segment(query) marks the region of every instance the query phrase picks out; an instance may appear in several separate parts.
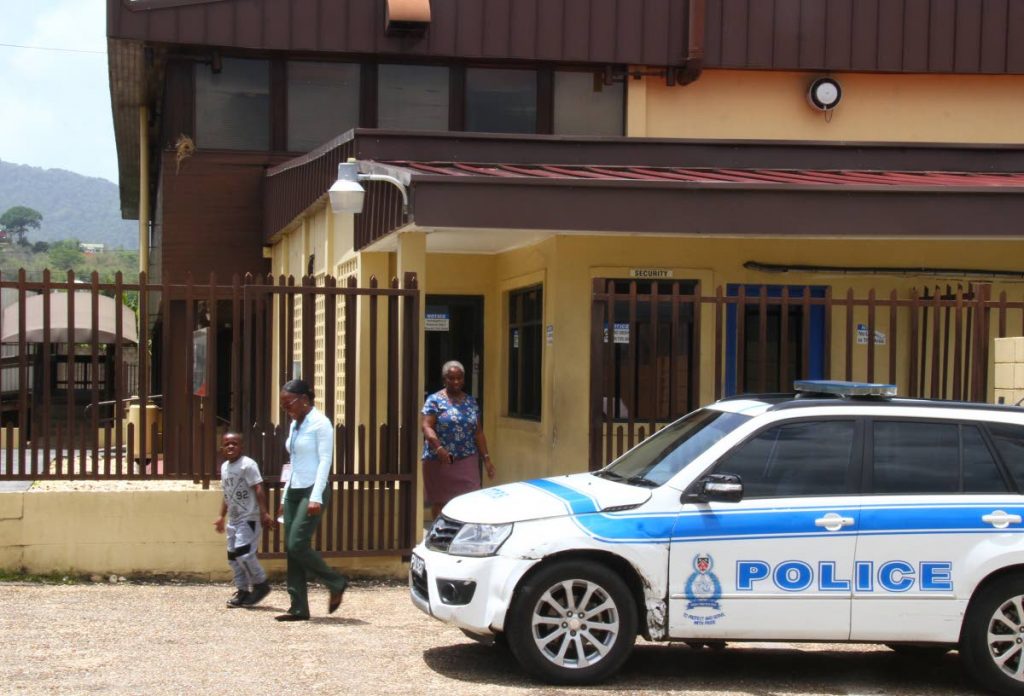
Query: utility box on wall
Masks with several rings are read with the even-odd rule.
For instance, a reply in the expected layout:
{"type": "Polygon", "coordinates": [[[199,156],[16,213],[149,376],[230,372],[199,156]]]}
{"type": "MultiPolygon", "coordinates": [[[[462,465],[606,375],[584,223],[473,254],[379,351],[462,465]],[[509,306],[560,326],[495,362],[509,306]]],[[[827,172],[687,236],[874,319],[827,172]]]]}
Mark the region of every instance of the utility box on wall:
{"type": "Polygon", "coordinates": [[[994,339],[993,402],[997,404],[1018,405],[1024,405],[1024,337],[1010,337],[994,339]]]}

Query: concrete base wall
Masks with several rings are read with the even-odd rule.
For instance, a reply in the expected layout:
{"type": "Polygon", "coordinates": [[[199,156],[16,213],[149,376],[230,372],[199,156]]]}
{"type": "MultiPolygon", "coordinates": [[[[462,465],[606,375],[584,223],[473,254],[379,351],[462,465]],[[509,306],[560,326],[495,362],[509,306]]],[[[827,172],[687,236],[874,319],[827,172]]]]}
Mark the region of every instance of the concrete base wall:
{"type": "MultiPolygon", "coordinates": [[[[213,580],[229,580],[231,576],[227,563],[224,536],[216,533],[212,525],[219,511],[221,494],[218,490],[196,491],[36,491],[0,493],[0,569],[40,574],[69,572],[74,574],[171,575],[213,580]]],[[[327,559],[332,566],[356,574],[402,578],[407,574],[407,566],[396,557],[327,559]]],[[[282,577],[285,569],[284,559],[264,559],[264,566],[274,577],[282,577]]]]}

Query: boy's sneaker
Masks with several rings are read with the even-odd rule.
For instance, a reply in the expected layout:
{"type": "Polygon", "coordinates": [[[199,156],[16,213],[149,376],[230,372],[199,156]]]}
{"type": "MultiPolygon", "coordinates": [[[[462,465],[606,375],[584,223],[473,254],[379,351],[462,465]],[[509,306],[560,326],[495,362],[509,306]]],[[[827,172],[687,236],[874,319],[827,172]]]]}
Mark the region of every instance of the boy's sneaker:
{"type": "Polygon", "coordinates": [[[226,603],[229,608],[238,608],[244,606],[250,595],[250,591],[239,589],[226,603]]]}
{"type": "Polygon", "coordinates": [[[244,600],[242,606],[247,607],[254,606],[264,599],[271,591],[271,587],[268,582],[262,582],[254,585],[252,590],[244,600]]]}

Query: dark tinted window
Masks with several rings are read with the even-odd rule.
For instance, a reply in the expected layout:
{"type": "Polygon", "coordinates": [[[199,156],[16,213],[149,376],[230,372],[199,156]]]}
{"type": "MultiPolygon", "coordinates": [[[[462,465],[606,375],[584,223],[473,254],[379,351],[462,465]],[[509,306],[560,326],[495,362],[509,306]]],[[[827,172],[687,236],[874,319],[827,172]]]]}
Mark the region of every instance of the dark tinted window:
{"type": "Polygon", "coordinates": [[[848,492],[847,480],[855,436],[855,425],[853,421],[808,421],[777,426],[767,429],[741,445],[715,468],[717,472],[740,475],[744,486],[744,497],[762,497],[836,495],[848,492]]]}
{"type": "Polygon", "coordinates": [[[1015,425],[1003,424],[988,424],[987,427],[1002,460],[1017,484],[1018,488],[1024,486],[1024,427],[1015,425]]]}
{"type": "Polygon", "coordinates": [[[622,135],[624,131],[624,102],[625,86],[622,81],[607,86],[591,72],[578,72],[556,71],[554,75],[554,101],[553,128],[555,134],[576,135],[622,135]]]}
{"type": "Polygon", "coordinates": [[[921,494],[998,492],[1007,490],[998,469],[977,427],[952,423],[906,422],[892,422],[878,421],[873,426],[874,479],[873,492],[880,494],[921,494]]]}
{"type": "Polygon", "coordinates": [[[378,128],[387,129],[422,130],[449,130],[449,68],[440,66],[398,65],[383,64],[378,67],[378,128]]]}
{"type": "Polygon", "coordinates": [[[484,132],[535,133],[537,110],[537,76],[535,71],[510,69],[468,68],[466,72],[465,113],[467,131],[484,132]]]}
{"type": "Polygon", "coordinates": [[[269,61],[224,58],[220,72],[214,73],[208,65],[197,65],[195,69],[196,123],[197,145],[201,148],[242,150],[268,150],[270,142],[270,94],[269,61]]]}
{"type": "Polygon", "coordinates": [[[1007,487],[996,463],[978,428],[972,425],[962,425],[961,430],[963,453],[962,473],[963,483],[963,492],[970,493],[1006,492],[1007,487]]]}
{"type": "Polygon", "coordinates": [[[541,398],[543,331],[543,293],[541,285],[509,292],[509,312],[508,349],[509,361],[507,414],[511,416],[539,420],[541,415],[541,398]]]}
{"type": "Polygon", "coordinates": [[[288,139],[287,147],[291,151],[308,151],[358,125],[359,114],[360,66],[354,63],[292,62],[287,63],[288,139]]]}
{"type": "Polygon", "coordinates": [[[957,425],[919,422],[875,422],[873,431],[874,471],[874,492],[879,493],[950,493],[959,491],[959,437],[957,425]]]}

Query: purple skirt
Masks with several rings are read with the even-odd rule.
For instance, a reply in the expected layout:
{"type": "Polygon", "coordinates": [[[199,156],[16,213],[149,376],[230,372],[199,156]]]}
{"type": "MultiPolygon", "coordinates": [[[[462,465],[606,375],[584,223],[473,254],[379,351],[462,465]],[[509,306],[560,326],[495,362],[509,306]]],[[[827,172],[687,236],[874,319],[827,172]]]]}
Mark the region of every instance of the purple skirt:
{"type": "Polygon", "coordinates": [[[459,495],[480,489],[481,483],[478,454],[474,454],[464,458],[455,460],[449,465],[442,464],[436,459],[423,459],[424,496],[426,505],[444,505],[453,498],[459,495]]]}

